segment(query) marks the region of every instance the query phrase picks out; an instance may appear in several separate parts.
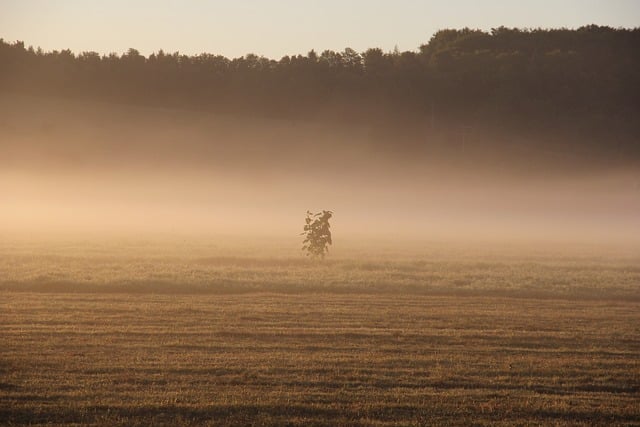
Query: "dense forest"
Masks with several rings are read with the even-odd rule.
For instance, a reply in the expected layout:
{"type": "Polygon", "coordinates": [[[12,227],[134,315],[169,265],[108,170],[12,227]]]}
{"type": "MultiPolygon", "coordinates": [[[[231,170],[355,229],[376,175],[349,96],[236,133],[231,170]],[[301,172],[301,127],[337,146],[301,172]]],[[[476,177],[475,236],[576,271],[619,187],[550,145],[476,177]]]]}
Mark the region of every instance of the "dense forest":
{"type": "Polygon", "coordinates": [[[0,39],[0,93],[88,98],[102,101],[172,108],[204,110],[230,114],[247,114],[298,120],[331,120],[369,124],[392,123],[432,132],[453,124],[459,128],[498,128],[533,135],[549,134],[606,150],[613,147],[624,155],[640,155],[640,29],[617,29],[592,25],[575,29],[514,29],[502,27],[487,32],[473,29],[441,30],[416,51],[388,52],[373,48],[361,53],[349,48],[340,51],[309,52],[305,55],[289,56],[276,60],[249,54],[235,59],[209,54],[191,56],[160,51],[145,57],[133,48],[122,54],[74,53],[68,50],[45,52],[18,42],[10,43],[0,39]]]}

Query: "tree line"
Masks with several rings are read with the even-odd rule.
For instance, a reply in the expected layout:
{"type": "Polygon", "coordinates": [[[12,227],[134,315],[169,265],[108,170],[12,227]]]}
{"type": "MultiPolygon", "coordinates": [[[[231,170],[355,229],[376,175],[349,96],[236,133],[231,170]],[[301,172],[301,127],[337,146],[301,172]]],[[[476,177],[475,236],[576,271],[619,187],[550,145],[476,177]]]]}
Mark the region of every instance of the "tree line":
{"type": "Polygon", "coordinates": [[[47,52],[29,47],[20,41],[11,43],[0,39],[0,92],[88,98],[108,101],[175,108],[201,109],[229,113],[241,113],[298,119],[329,117],[338,120],[378,122],[382,118],[406,118],[433,125],[445,120],[468,124],[501,123],[520,128],[569,129],[576,134],[591,138],[604,138],[612,135],[628,144],[636,144],[640,128],[638,117],[640,110],[640,29],[620,29],[591,25],[575,29],[522,29],[501,27],[487,31],[466,28],[440,30],[416,51],[387,52],[375,47],[359,53],[349,47],[339,52],[329,50],[285,57],[277,60],[251,54],[232,59],[207,53],[192,56],[160,51],[145,57],[133,48],[122,54],[101,55],[95,52],[74,53],[69,50],[47,52]]]}

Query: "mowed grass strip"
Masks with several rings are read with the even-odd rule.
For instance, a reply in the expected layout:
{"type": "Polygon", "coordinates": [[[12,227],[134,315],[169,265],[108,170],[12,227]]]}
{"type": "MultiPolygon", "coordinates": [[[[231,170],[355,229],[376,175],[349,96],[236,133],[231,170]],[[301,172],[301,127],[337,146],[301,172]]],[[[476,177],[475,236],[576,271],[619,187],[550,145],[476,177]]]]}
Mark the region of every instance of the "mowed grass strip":
{"type": "Polygon", "coordinates": [[[285,424],[330,425],[514,424],[640,424],[640,303],[619,301],[608,302],[467,297],[462,298],[389,295],[277,295],[273,294],[211,295],[52,294],[7,292],[0,294],[0,419],[4,424],[181,425],[285,424]]]}
{"type": "Polygon", "coordinates": [[[617,258],[551,257],[537,258],[530,256],[512,258],[453,255],[449,258],[431,260],[404,258],[385,260],[375,258],[327,260],[319,264],[302,258],[226,257],[199,257],[190,253],[170,256],[121,254],[97,254],[71,250],[59,255],[0,252],[0,291],[47,292],[205,294],[251,294],[261,292],[287,294],[313,293],[406,294],[427,295],[523,297],[528,298],[611,299],[640,301],[640,270],[638,257],[617,258]]]}

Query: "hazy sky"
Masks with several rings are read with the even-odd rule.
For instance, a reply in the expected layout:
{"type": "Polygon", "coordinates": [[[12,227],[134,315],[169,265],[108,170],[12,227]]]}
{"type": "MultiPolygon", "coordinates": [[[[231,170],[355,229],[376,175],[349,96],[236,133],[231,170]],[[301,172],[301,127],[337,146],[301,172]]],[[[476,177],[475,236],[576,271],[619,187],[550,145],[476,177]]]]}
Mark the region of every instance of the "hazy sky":
{"type": "Polygon", "coordinates": [[[0,0],[0,38],[10,41],[21,40],[28,45],[40,46],[46,50],[69,48],[76,52],[94,50],[103,53],[124,51],[131,46],[145,54],[162,49],[190,54],[206,52],[236,57],[250,52],[276,58],[288,54],[305,53],[311,49],[319,51],[326,49],[340,50],[348,46],[360,51],[370,47],[380,47],[389,51],[396,45],[402,50],[413,50],[427,41],[437,29],[468,27],[487,29],[501,25],[523,27],[575,27],[593,23],[618,27],[640,27],[640,1],[636,0],[477,0],[393,0],[136,0],[0,0]]]}

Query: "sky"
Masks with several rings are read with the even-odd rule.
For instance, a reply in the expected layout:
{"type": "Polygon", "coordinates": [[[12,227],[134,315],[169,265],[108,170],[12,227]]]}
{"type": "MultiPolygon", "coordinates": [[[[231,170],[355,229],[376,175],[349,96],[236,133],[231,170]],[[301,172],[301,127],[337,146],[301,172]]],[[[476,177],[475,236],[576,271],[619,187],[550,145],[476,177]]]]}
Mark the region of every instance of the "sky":
{"type": "Polygon", "coordinates": [[[465,0],[430,1],[426,0],[220,0],[0,0],[0,38],[10,42],[21,40],[30,45],[48,50],[70,49],[75,52],[96,51],[104,54],[112,52],[122,53],[129,48],[136,48],[145,55],[160,50],[193,54],[204,52],[234,57],[252,53],[278,59],[284,55],[305,54],[312,49],[320,52],[326,49],[339,50],[350,47],[360,52],[374,46],[390,52],[396,46],[401,50],[415,50],[439,29],[468,27],[488,30],[500,26],[528,28],[575,27],[592,24],[631,28],[640,26],[640,1],[636,0],[485,0],[479,1],[465,0]]]}

